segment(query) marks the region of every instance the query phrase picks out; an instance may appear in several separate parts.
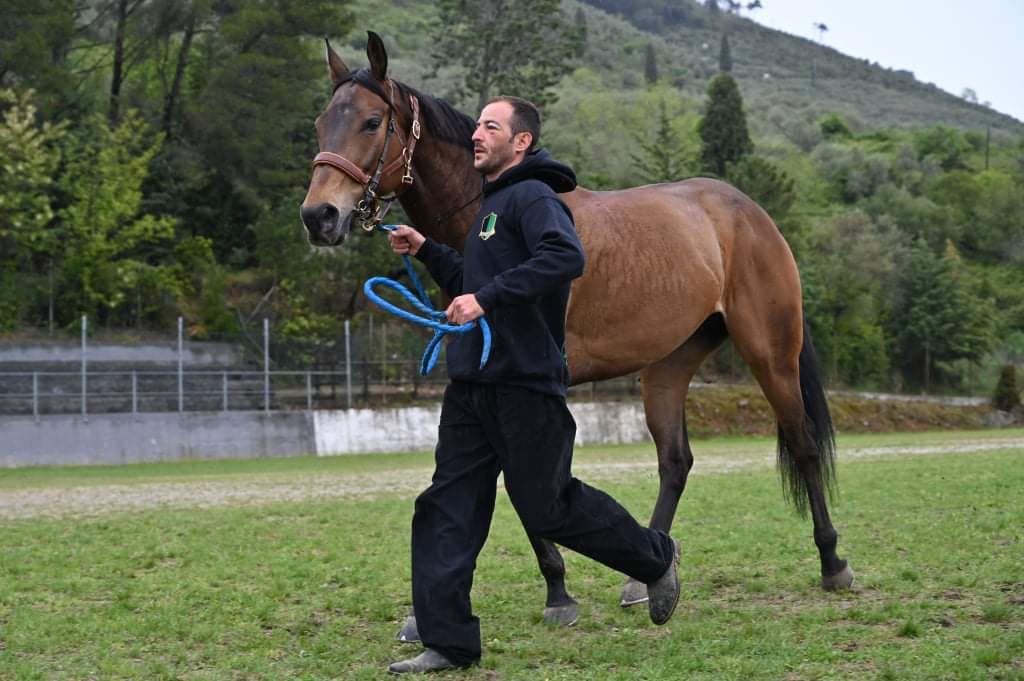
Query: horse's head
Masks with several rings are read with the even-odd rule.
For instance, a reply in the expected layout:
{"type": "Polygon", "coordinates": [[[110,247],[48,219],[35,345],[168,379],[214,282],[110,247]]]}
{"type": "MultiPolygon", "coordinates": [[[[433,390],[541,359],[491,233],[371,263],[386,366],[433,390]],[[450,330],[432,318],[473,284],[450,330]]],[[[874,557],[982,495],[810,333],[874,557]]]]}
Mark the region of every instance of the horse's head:
{"type": "Polygon", "coordinates": [[[371,68],[351,71],[328,43],[327,48],[328,71],[335,90],[325,109],[315,120],[320,152],[314,160],[312,178],[300,212],[310,243],[319,246],[337,246],[343,242],[354,223],[370,230],[381,219],[395,192],[412,183],[411,167],[412,157],[420,132],[418,101],[413,97],[402,103],[395,83],[387,78],[388,57],[381,38],[370,31],[366,49],[371,68]]]}

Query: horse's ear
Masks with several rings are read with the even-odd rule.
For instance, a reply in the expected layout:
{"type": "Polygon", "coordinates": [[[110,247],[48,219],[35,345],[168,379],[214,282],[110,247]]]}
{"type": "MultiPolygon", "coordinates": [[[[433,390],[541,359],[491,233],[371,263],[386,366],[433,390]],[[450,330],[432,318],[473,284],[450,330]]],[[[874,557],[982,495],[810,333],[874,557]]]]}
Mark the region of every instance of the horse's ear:
{"type": "Polygon", "coordinates": [[[329,75],[335,87],[346,80],[350,72],[350,70],[339,55],[334,51],[329,42],[325,39],[327,51],[327,58],[329,75]]]}
{"type": "Polygon", "coordinates": [[[371,70],[375,77],[380,81],[385,81],[387,76],[388,56],[383,41],[379,35],[372,31],[368,31],[367,52],[371,70]]]}

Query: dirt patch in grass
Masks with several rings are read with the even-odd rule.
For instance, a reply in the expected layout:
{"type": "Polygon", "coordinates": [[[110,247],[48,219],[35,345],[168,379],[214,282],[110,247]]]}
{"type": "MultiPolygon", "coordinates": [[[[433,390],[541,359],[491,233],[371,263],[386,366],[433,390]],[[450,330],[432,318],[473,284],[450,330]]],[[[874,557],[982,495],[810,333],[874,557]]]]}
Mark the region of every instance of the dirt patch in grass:
{"type": "MultiPolygon", "coordinates": [[[[343,498],[368,498],[386,495],[413,496],[426,488],[430,481],[431,469],[425,467],[370,473],[348,474],[270,474],[243,476],[229,480],[207,480],[0,490],[0,521],[38,517],[91,516],[156,508],[207,508],[343,498]]],[[[956,452],[965,453],[1024,448],[1024,439],[1006,439],[985,441],[959,441],[952,445],[888,446],[844,449],[841,455],[844,460],[899,456],[923,456],[956,452]]],[[[694,469],[695,475],[728,473],[774,465],[775,453],[770,445],[761,450],[730,456],[707,456],[700,458],[694,469]]],[[[616,480],[638,475],[657,476],[657,465],[653,452],[650,461],[613,463],[583,463],[574,465],[574,474],[587,481],[616,480]]]]}

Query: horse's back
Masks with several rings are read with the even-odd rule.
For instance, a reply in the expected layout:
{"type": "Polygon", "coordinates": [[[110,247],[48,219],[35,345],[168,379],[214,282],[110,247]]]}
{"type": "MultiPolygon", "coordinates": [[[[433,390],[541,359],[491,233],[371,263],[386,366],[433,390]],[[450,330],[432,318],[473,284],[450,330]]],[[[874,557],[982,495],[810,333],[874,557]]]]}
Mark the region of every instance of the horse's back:
{"type": "Polygon", "coordinates": [[[607,192],[579,189],[563,197],[573,214],[588,261],[583,277],[574,284],[567,321],[570,347],[577,347],[574,375],[602,377],[633,371],[661,358],[685,342],[707,317],[718,311],[728,320],[731,309],[765,296],[799,308],[799,280],[790,250],[770,217],[751,199],[727,183],[707,178],[694,179],[607,192]]]}

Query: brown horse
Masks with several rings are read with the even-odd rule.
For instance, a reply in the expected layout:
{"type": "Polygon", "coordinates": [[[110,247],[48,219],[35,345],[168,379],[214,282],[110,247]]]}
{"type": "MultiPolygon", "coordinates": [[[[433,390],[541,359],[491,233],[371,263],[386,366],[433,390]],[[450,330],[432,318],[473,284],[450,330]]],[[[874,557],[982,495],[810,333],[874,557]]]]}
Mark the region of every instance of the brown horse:
{"type": "MultiPolygon", "coordinates": [[[[851,586],[854,573],[836,553],[838,535],[830,520],[825,500],[833,481],[834,432],[802,309],[801,284],[792,253],[771,218],[748,197],[724,182],[699,178],[604,193],[580,188],[562,197],[572,212],[587,260],[585,275],[573,283],[567,316],[567,351],[572,383],[582,383],[640,372],[647,424],[656,446],[661,483],[650,526],[668,532],[693,462],[686,427],[685,404],[689,383],[703,361],[729,336],[752,371],[777,417],[779,466],[787,495],[802,515],[810,510],[821,563],[822,585],[827,591],[851,586]]],[[[461,251],[479,202],[481,179],[473,167],[470,137],[476,122],[441,101],[388,78],[386,52],[381,39],[371,32],[367,47],[370,68],[352,72],[328,45],[328,65],[335,92],[316,122],[320,148],[301,213],[311,244],[340,246],[353,224],[371,228],[393,197],[400,201],[418,230],[461,251]]],[[[564,564],[556,546],[530,537],[548,587],[546,622],[574,623],[578,607],[564,589],[564,564]]],[[[645,600],[645,585],[627,582],[621,601],[624,606],[645,600]]]]}

